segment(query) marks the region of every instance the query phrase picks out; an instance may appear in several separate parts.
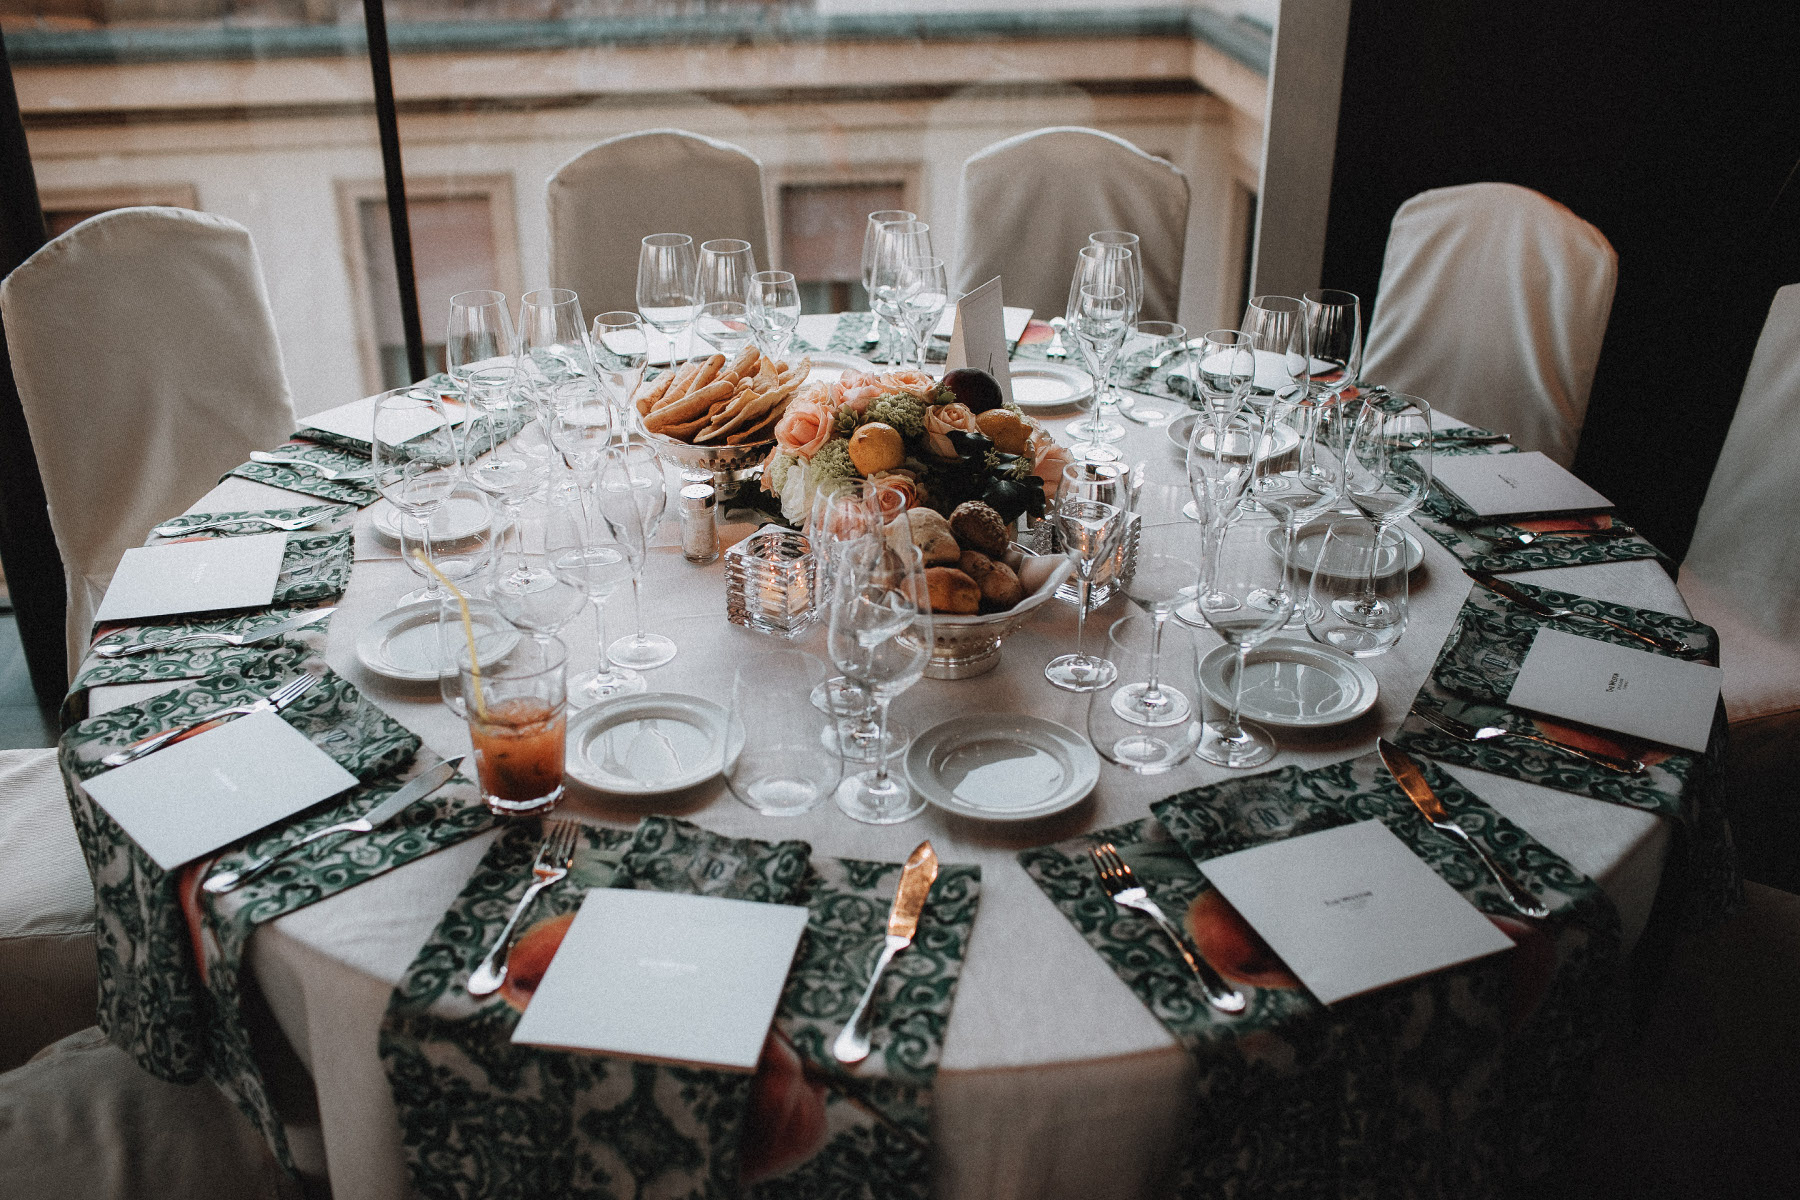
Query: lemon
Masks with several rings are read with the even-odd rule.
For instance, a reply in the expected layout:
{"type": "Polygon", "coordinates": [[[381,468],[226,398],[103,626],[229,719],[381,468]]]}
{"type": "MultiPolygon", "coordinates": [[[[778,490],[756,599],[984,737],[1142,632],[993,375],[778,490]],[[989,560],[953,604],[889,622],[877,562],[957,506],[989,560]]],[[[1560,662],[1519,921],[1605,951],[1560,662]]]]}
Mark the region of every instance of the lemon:
{"type": "Polygon", "coordinates": [[[865,476],[900,467],[906,457],[902,435],[893,427],[881,422],[869,422],[858,427],[849,439],[848,453],[857,470],[865,476]]]}
{"type": "Polygon", "coordinates": [[[1001,453],[1016,455],[1023,454],[1032,428],[1020,415],[1002,408],[981,412],[975,420],[982,434],[990,438],[1001,453]]]}

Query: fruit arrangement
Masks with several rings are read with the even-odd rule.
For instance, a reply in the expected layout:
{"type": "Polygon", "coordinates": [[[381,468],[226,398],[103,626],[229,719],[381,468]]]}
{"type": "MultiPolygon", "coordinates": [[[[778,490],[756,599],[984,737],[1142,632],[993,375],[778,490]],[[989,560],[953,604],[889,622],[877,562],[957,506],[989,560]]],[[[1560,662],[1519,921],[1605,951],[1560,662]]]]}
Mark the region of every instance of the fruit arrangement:
{"type": "Polygon", "coordinates": [[[980,370],[958,368],[937,381],[922,372],[906,370],[879,374],[849,373],[828,387],[814,384],[795,396],[773,428],[777,448],[764,465],[763,488],[779,499],[782,515],[797,526],[807,519],[815,492],[845,479],[877,479],[891,485],[884,497],[898,497],[898,508],[930,510],[944,522],[973,501],[1008,528],[1022,515],[1042,516],[1059,483],[1070,454],[1042,426],[1004,401],[997,381],[980,370]]]}
{"type": "Polygon", "coordinates": [[[793,365],[769,359],[753,346],[745,349],[727,366],[722,353],[689,362],[640,387],[633,400],[647,432],[698,445],[750,445],[770,440],[788,405],[811,371],[809,358],[793,365]]]}

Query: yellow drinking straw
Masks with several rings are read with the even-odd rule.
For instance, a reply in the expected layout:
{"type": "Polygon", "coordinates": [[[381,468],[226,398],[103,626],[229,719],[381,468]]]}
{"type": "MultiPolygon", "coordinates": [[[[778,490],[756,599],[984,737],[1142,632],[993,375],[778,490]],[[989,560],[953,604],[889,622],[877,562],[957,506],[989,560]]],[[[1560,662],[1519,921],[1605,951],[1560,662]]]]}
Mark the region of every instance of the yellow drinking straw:
{"type": "Polygon", "coordinates": [[[471,654],[471,672],[474,680],[475,702],[478,717],[485,722],[487,715],[482,690],[479,657],[468,606],[465,598],[458,588],[433,564],[427,559],[422,550],[415,549],[413,553],[421,564],[441,581],[455,598],[459,606],[463,625],[471,654]]]}

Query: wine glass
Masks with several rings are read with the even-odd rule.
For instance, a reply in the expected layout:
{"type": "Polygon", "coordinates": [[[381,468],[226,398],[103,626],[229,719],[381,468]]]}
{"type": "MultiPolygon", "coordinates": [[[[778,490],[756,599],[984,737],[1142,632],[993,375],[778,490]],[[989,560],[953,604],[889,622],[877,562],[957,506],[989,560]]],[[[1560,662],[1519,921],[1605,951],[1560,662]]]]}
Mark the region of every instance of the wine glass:
{"type": "Polygon", "coordinates": [[[801,303],[795,278],[792,273],[784,271],[756,272],[751,278],[749,320],[760,349],[765,356],[781,361],[793,339],[801,311],[801,303]]]}
{"type": "Polygon", "coordinates": [[[934,257],[928,224],[915,220],[882,223],[876,227],[875,261],[871,273],[870,303],[872,311],[903,337],[907,334],[901,307],[906,277],[899,266],[908,260],[934,257]]]}
{"type": "Polygon", "coordinates": [[[1239,520],[1244,508],[1243,502],[1256,465],[1256,451],[1262,423],[1247,410],[1210,421],[1196,421],[1189,440],[1185,464],[1194,517],[1201,522],[1203,538],[1197,597],[1175,609],[1176,618],[1195,627],[1206,624],[1199,608],[1209,597],[1210,582],[1222,531],[1239,520]]]}
{"type": "Polygon", "coordinates": [[[1134,505],[1140,528],[1135,569],[1123,588],[1127,597],[1152,618],[1147,673],[1115,691],[1111,703],[1121,718],[1148,726],[1174,724],[1187,719],[1192,709],[1186,696],[1177,689],[1163,686],[1159,672],[1164,628],[1177,607],[1197,595],[1203,537],[1201,525],[1184,514],[1184,505],[1190,495],[1185,480],[1166,476],[1160,466],[1144,464],[1134,471],[1134,505]]]}
{"type": "Polygon", "coordinates": [[[1194,374],[1200,396],[1211,418],[1215,420],[1235,413],[1242,409],[1255,384],[1256,359],[1252,337],[1237,330],[1221,329],[1206,332],[1200,340],[1194,374]]]}
{"type": "MultiPolygon", "coordinates": [[[[816,490],[805,530],[814,559],[814,575],[819,605],[826,606],[835,587],[842,554],[851,546],[871,547],[881,535],[882,526],[878,516],[866,503],[863,489],[852,479],[830,480],[816,490]]],[[[815,707],[843,721],[855,722],[869,713],[870,701],[854,683],[840,675],[827,679],[810,697],[815,707]]],[[[851,746],[847,729],[845,746],[851,746]]]]}
{"type": "MultiPolygon", "coordinates": [[[[1432,471],[1431,408],[1422,398],[1396,393],[1385,393],[1359,400],[1348,436],[1341,469],[1341,493],[1376,529],[1377,537],[1417,509],[1429,491],[1432,471]]],[[[1370,620],[1381,604],[1375,580],[1377,556],[1370,555],[1359,612],[1370,620]]]]}
{"type": "Polygon", "coordinates": [[[872,297],[874,288],[874,274],[880,243],[881,226],[918,221],[917,213],[903,210],[879,210],[869,214],[865,224],[861,265],[861,280],[865,295],[872,297]]]}
{"type": "Polygon", "coordinates": [[[1260,727],[1246,724],[1241,719],[1242,686],[1249,651],[1280,629],[1292,611],[1295,590],[1283,577],[1291,568],[1266,545],[1263,526],[1248,521],[1227,525],[1219,534],[1209,587],[1197,609],[1205,623],[1236,649],[1231,708],[1224,724],[1205,723],[1197,753],[1203,760],[1229,768],[1247,768],[1268,761],[1276,751],[1275,739],[1260,727]],[[1267,608],[1250,602],[1251,595],[1261,593],[1279,597],[1283,602],[1267,608]]]}
{"type": "MultiPolygon", "coordinates": [[[[428,388],[402,388],[382,394],[375,401],[371,432],[371,460],[376,488],[403,520],[417,522],[416,532],[429,557],[430,520],[462,476],[461,459],[453,428],[440,396],[428,388]]],[[[403,598],[402,603],[422,598],[423,592],[403,598]]]]}
{"type": "Polygon", "coordinates": [[[694,324],[695,332],[715,350],[731,358],[751,340],[753,332],[749,319],[751,279],[756,272],[753,250],[749,242],[739,239],[714,239],[701,244],[697,273],[697,308],[694,324]]]}
{"type": "Polygon", "coordinates": [[[594,614],[596,669],[568,679],[568,701],[578,709],[612,696],[643,692],[647,684],[638,672],[615,665],[607,654],[605,604],[631,573],[625,553],[606,539],[604,522],[586,508],[566,505],[566,518],[546,523],[546,556],[554,574],[581,592],[594,614]]]}
{"type": "Polygon", "coordinates": [[[493,500],[468,480],[458,479],[429,516],[419,517],[402,510],[395,514],[402,559],[425,586],[408,593],[397,602],[401,605],[422,601],[442,601],[448,594],[443,584],[446,580],[464,594],[482,591],[502,544],[503,526],[496,518],[493,500]]]}
{"type": "Polygon", "coordinates": [[[1373,526],[1357,517],[1346,517],[1328,526],[1313,567],[1309,596],[1307,629],[1314,640],[1359,658],[1383,654],[1399,640],[1406,626],[1409,587],[1404,531],[1393,527],[1377,532],[1373,526]]]}
{"type": "MultiPolygon", "coordinates": [[[[1281,436],[1296,417],[1306,421],[1309,414],[1308,406],[1297,403],[1295,392],[1279,396],[1263,408],[1254,461],[1255,497],[1259,505],[1279,522],[1284,557],[1292,558],[1300,528],[1312,519],[1330,510],[1337,501],[1337,488],[1333,481],[1336,465],[1329,450],[1317,445],[1310,460],[1297,454],[1281,456],[1286,465],[1272,460],[1281,436]],[[1318,469],[1319,481],[1309,477],[1305,468],[1310,465],[1318,469]]],[[[1297,597],[1289,624],[1298,627],[1315,620],[1319,616],[1309,597],[1297,597]]],[[[1309,413],[1313,419],[1301,437],[1301,444],[1316,431],[1318,410],[1309,413]]],[[[1265,604],[1272,602],[1268,597],[1257,596],[1255,602],[1265,604]]]]}
{"type": "Polygon", "coordinates": [[[620,442],[628,441],[632,420],[631,399],[640,385],[648,360],[648,336],[641,317],[637,313],[621,310],[600,314],[591,322],[590,355],[601,391],[616,414],[615,425],[620,442]]]}
{"type": "MultiPolygon", "coordinates": [[[[846,554],[830,605],[828,643],[833,664],[869,696],[875,705],[878,745],[887,745],[889,707],[895,698],[921,678],[933,648],[932,620],[922,558],[916,546],[883,542],[866,555],[846,554]]],[[[901,773],[890,772],[891,755],[879,752],[873,766],[841,782],[835,794],[837,806],[854,819],[869,824],[893,824],[912,818],[925,806],[901,773]]]]}
{"type": "Polygon", "coordinates": [[[573,402],[564,410],[553,413],[548,419],[551,442],[584,495],[591,492],[595,473],[602,455],[613,443],[614,412],[606,397],[596,388],[573,402]]]}
{"type": "Polygon", "coordinates": [[[929,336],[948,304],[947,268],[943,259],[929,256],[918,256],[899,260],[893,264],[898,280],[898,312],[901,325],[912,349],[912,356],[919,370],[926,370],[925,349],[929,336]]]}
{"type": "Polygon", "coordinates": [[[1104,444],[1124,438],[1124,428],[1104,418],[1107,382],[1130,327],[1130,309],[1128,255],[1090,246],[1079,252],[1076,273],[1072,276],[1065,326],[1074,336],[1094,382],[1089,414],[1069,427],[1071,433],[1088,440],[1080,452],[1091,461],[1112,461],[1118,454],[1104,444]]]}
{"type": "Polygon", "coordinates": [[[489,412],[500,411],[514,407],[517,343],[506,296],[501,292],[483,289],[461,292],[451,296],[446,335],[446,369],[466,403],[473,409],[489,412]]]}
{"type": "Polygon", "coordinates": [[[521,300],[518,328],[518,376],[521,386],[536,399],[540,416],[554,413],[597,391],[588,349],[587,328],[576,292],[568,289],[544,288],[525,293],[521,300]]]}
{"type": "Polygon", "coordinates": [[[1085,620],[1096,567],[1112,558],[1127,528],[1128,514],[1122,506],[1087,497],[1092,494],[1090,468],[1096,464],[1074,463],[1066,466],[1051,515],[1066,550],[1075,561],[1078,585],[1077,622],[1077,644],[1074,653],[1059,656],[1046,665],[1044,675],[1055,687],[1078,692],[1092,691],[1109,686],[1117,677],[1117,669],[1108,659],[1089,657],[1084,650],[1085,620]]]}
{"type": "Polygon", "coordinates": [[[586,591],[564,571],[557,570],[557,558],[573,547],[580,548],[584,541],[581,531],[582,511],[579,501],[553,488],[544,516],[541,548],[525,548],[521,539],[519,554],[511,560],[511,569],[496,576],[489,594],[501,615],[540,642],[547,643],[578,615],[588,599],[586,591]]]}
{"type": "MultiPolygon", "coordinates": [[[[1274,407],[1283,406],[1291,413],[1304,441],[1313,420],[1314,403],[1310,387],[1311,370],[1310,329],[1305,302],[1292,297],[1270,295],[1253,297],[1246,309],[1244,332],[1249,338],[1258,358],[1258,374],[1280,386],[1253,388],[1247,398],[1252,409],[1266,419],[1274,407]]],[[[1252,487],[1252,500],[1260,506],[1260,493],[1268,488],[1261,479],[1252,487]]]]}
{"type": "Polygon", "coordinates": [[[665,635],[644,632],[641,599],[642,578],[650,542],[665,510],[667,498],[663,466],[649,446],[635,443],[610,449],[603,457],[598,470],[595,503],[612,539],[628,559],[632,584],[635,632],[612,643],[605,650],[614,663],[637,670],[647,670],[668,663],[677,653],[677,645],[665,635]]]}
{"type": "Polygon", "coordinates": [[[1095,692],[1090,698],[1087,717],[1088,736],[1096,751],[1112,763],[1139,774],[1160,774],[1180,764],[1193,755],[1202,727],[1180,685],[1185,684],[1197,695],[1196,656],[1190,631],[1178,625],[1165,635],[1159,623],[1138,614],[1129,614],[1113,623],[1108,632],[1108,654],[1126,676],[1157,679],[1162,697],[1181,700],[1180,716],[1159,712],[1160,720],[1143,721],[1132,704],[1121,704],[1124,688],[1110,694],[1095,692]],[[1164,680],[1159,673],[1159,663],[1168,662],[1173,681],[1164,680]],[[1165,656],[1161,652],[1166,644],[1171,653],[1165,656]]]}
{"type": "Polygon", "coordinates": [[[678,359],[678,340],[693,323],[698,300],[697,259],[693,239],[685,234],[663,233],[646,236],[641,241],[636,292],[638,310],[644,322],[662,334],[669,343],[668,361],[672,366],[678,359]]]}
{"type": "MultiPolygon", "coordinates": [[[[1141,241],[1137,235],[1126,231],[1110,230],[1090,234],[1087,245],[1105,248],[1116,248],[1125,254],[1129,278],[1127,289],[1131,300],[1130,329],[1139,329],[1144,291],[1141,241]]],[[[1108,379],[1109,404],[1122,415],[1143,424],[1159,424],[1169,419],[1169,412],[1157,406],[1140,404],[1132,397],[1120,392],[1116,379],[1108,379]]]]}
{"type": "Polygon", "coordinates": [[[1330,410],[1338,401],[1344,389],[1354,383],[1360,373],[1363,345],[1360,323],[1360,299],[1353,293],[1335,289],[1315,289],[1303,293],[1309,328],[1309,383],[1316,414],[1305,432],[1299,475],[1306,484],[1326,490],[1335,486],[1332,470],[1315,462],[1321,415],[1330,410]]]}
{"type": "Polygon", "coordinates": [[[764,815],[793,815],[810,811],[835,791],[842,774],[843,760],[825,738],[822,717],[802,698],[824,682],[828,667],[813,655],[796,649],[780,649],[761,654],[737,667],[732,690],[726,745],[742,744],[737,756],[725,762],[724,776],[735,798],[764,815]]]}

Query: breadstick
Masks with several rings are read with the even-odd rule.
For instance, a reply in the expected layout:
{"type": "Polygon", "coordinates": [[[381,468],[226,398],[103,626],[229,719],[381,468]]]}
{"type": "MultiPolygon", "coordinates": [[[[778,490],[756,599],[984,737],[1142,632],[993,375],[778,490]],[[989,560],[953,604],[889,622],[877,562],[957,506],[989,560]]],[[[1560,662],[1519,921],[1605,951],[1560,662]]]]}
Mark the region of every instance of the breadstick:
{"type": "Polygon", "coordinates": [[[673,371],[674,379],[662,396],[653,406],[651,412],[678,401],[691,387],[699,371],[699,364],[690,362],[673,371]]]}
{"type": "Polygon", "coordinates": [[[760,351],[756,346],[751,345],[744,348],[726,369],[730,373],[738,379],[742,379],[751,374],[756,370],[760,356],[760,351]]]}
{"type": "Polygon", "coordinates": [[[663,372],[653,381],[640,389],[636,401],[637,410],[642,414],[648,414],[654,407],[656,403],[668,390],[675,376],[675,372],[671,369],[663,372]]]}
{"type": "Polygon", "coordinates": [[[727,445],[743,445],[762,441],[772,436],[774,427],[785,412],[786,404],[783,403],[770,410],[761,420],[754,425],[731,434],[725,439],[727,445]]]}
{"type": "Polygon", "coordinates": [[[672,404],[664,404],[652,412],[645,420],[645,429],[654,432],[661,432],[668,426],[682,424],[707,415],[715,404],[731,395],[733,386],[730,382],[721,380],[692,391],[672,404]]]}

